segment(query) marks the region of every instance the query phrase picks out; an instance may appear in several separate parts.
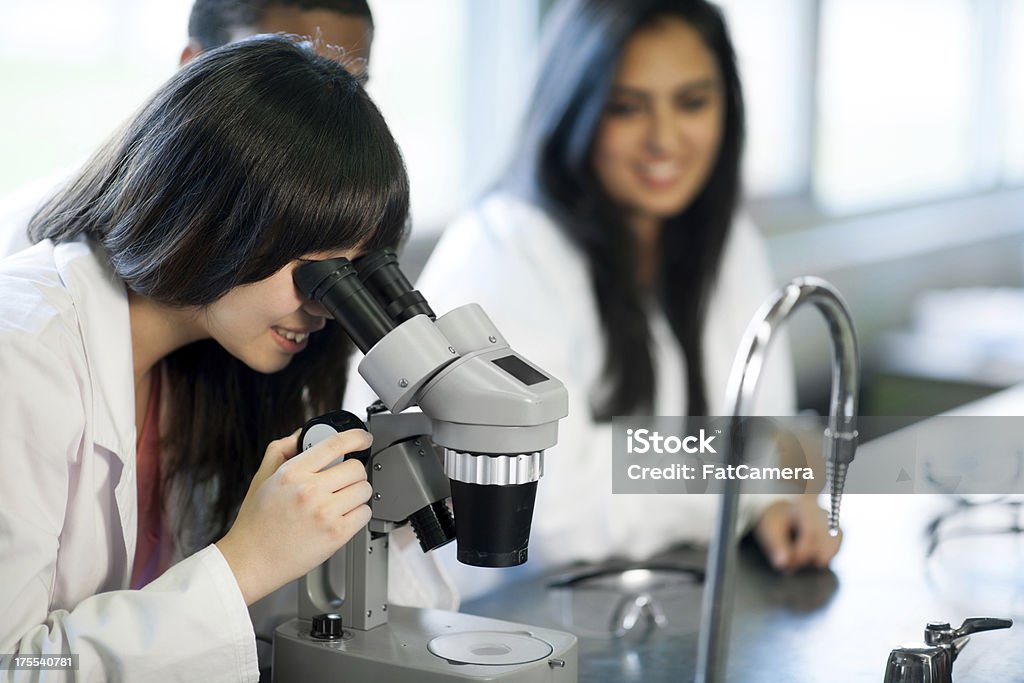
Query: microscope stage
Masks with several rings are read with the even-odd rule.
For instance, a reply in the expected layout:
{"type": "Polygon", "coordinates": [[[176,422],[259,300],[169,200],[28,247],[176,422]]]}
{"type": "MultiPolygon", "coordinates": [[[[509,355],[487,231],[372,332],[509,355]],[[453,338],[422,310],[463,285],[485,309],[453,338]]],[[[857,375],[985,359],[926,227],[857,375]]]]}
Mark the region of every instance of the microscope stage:
{"type": "Polygon", "coordinates": [[[413,681],[420,683],[499,681],[503,683],[575,683],[577,679],[577,641],[574,635],[563,632],[458,613],[390,606],[387,623],[367,631],[345,629],[344,637],[333,642],[311,638],[309,620],[294,619],[277,628],[275,635],[273,661],[273,682],[278,683],[320,681],[394,683],[413,681]]]}

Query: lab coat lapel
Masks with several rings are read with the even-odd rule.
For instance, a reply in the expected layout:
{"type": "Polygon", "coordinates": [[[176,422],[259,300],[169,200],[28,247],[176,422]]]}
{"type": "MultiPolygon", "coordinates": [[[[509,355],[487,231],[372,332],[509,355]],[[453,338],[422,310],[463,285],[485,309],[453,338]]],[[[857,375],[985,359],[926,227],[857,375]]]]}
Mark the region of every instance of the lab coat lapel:
{"type": "Polygon", "coordinates": [[[127,291],[124,284],[113,272],[103,250],[84,239],[55,246],[54,257],[59,273],[75,305],[93,390],[92,402],[93,438],[95,445],[111,452],[121,464],[121,474],[114,491],[128,560],[123,581],[127,582],[135,550],[137,530],[137,491],[135,465],[136,447],[135,404],[131,336],[127,291]]]}

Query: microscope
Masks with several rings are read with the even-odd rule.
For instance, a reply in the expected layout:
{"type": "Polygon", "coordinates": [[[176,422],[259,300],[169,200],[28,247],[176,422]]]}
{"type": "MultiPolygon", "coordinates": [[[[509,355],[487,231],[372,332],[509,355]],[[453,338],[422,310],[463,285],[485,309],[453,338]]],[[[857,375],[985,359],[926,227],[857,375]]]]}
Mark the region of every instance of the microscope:
{"type": "MultiPolygon", "coordinates": [[[[425,553],[456,539],[458,561],[474,566],[507,567],[526,563],[536,488],[543,471],[543,451],[556,443],[558,420],[567,415],[567,393],[562,383],[514,352],[478,304],[464,305],[437,319],[423,296],[411,286],[390,249],[349,261],[343,258],[312,262],[295,269],[295,284],[311,300],[323,305],[365,355],[357,369],[381,400],[369,408],[366,427],[374,437],[370,452],[348,455],[363,460],[373,489],[371,521],[332,558],[300,579],[298,617],[276,628],[273,647],[273,681],[283,683],[323,680],[432,683],[480,681],[574,683],[577,679],[577,644],[575,636],[563,632],[451,612],[389,605],[387,595],[389,533],[408,522],[425,553]],[[343,567],[343,582],[328,566],[343,567]]],[[[299,436],[302,450],[337,432],[365,426],[357,416],[338,410],[310,421],[299,436]]]]}

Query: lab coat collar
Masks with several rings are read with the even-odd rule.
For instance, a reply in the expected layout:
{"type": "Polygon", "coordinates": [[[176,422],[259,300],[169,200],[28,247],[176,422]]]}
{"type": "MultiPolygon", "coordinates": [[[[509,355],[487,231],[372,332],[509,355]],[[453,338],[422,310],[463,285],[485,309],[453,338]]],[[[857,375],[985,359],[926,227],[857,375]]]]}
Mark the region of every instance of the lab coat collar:
{"type": "Polygon", "coordinates": [[[108,258],[102,248],[85,238],[74,241],[60,244],[54,248],[55,265],[74,304],[82,336],[93,393],[94,440],[96,444],[110,451],[123,462],[134,458],[136,441],[134,384],[130,321],[126,286],[114,273],[108,258]]]}

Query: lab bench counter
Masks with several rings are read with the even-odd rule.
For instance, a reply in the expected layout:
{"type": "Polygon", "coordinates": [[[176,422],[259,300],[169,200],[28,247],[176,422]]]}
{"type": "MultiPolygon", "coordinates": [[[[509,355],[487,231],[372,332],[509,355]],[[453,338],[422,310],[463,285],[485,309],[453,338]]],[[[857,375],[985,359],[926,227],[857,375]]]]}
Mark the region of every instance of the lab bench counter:
{"type": "MultiPolygon", "coordinates": [[[[902,645],[922,642],[926,623],[946,620],[956,627],[967,617],[986,616],[1016,618],[1012,629],[975,634],[954,665],[954,680],[960,683],[1024,681],[1024,554],[1019,534],[995,537],[991,546],[973,544],[968,574],[944,571],[940,555],[928,556],[928,525],[955,505],[952,500],[942,495],[846,495],[843,502],[844,543],[830,570],[781,575],[771,569],[751,542],[744,543],[739,554],[729,659],[729,680],[743,683],[816,682],[881,682],[890,650],[902,645]]],[[[692,681],[695,668],[701,594],[699,579],[653,597],[665,616],[663,627],[636,628],[620,638],[608,635],[604,622],[615,610],[616,598],[603,595],[584,597],[565,588],[550,588],[556,576],[550,575],[508,586],[494,594],[464,603],[463,612],[572,631],[580,635],[580,683],[692,681]]],[[[987,399],[960,413],[1024,415],[1024,389],[1016,388],[987,399]]],[[[701,570],[705,553],[699,549],[676,549],[646,564],[701,570]]],[[[863,444],[864,451],[879,444],[863,444]]]]}

